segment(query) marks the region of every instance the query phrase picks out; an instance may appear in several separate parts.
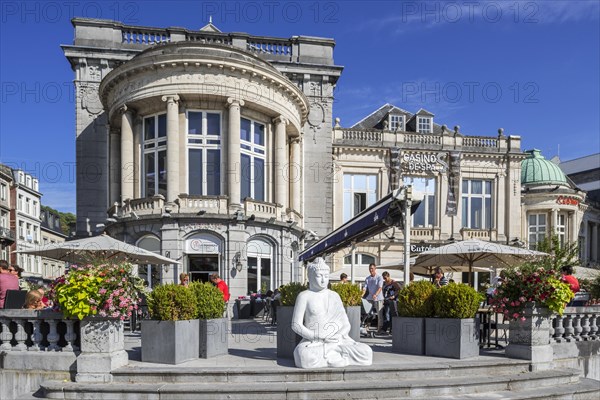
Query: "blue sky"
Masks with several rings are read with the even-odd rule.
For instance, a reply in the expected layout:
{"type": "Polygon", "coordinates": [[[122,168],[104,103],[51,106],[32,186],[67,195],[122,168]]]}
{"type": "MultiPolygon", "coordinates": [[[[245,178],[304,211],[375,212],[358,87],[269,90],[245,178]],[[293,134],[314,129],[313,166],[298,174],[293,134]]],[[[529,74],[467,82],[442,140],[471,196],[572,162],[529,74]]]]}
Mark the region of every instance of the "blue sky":
{"type": "Polygon", "coordinates": [[[131,25],[166,27],[174,25],[196,30],[206,24],[211,14],[214,24],[224,32],[240,31],[258,35],[286,37],[297,35],[332,37],[336,40],[335,63],[346,67],[335,91],[334,117],[339,117],[343,126],[350,126],[387,102],[411,111],[424,108],[434,113],[436,122],[450,126],[460,125],[462,132],[469,135],[495,135],[501,126],[506,134],[522,136],[524,149],[539,148],[547,158],[558,154],[565,160],[600,152],[600,1],[485,1],[392,1],[388,2],[330,1],[257,1],[243,2],[221,1],[1,1],[0,6],[0,162],[25,169],[41,179],[42,203],[64,211],[75,212],[75,130],[74,126],[73,73],[59,46],[73,42],[72,16],[94,17],[118,20],[131,25]]]}

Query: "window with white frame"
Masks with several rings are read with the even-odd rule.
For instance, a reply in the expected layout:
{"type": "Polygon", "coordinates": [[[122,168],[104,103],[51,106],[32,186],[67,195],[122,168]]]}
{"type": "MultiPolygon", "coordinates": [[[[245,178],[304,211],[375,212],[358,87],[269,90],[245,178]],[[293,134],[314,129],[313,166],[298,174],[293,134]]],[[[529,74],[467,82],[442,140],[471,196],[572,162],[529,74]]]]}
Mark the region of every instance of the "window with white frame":
{"type": "Polygon", "coordinates": [[[344,222],[349,220],[376,202],[377,198],[377,179],[376,175],[345,174],[343,179],[344,185],[343,191],[344,193],[343,214],[344,222]]]}
{"type": "Polygon", "coordinates": [[[34,200],[32,203],[32,214],[34,217],[38,217],[39,215],[38,206],[38,202],[34,200]]]}
{"type": "Polygon", "coordinates": [[[38,179],[34,179],[33,182],[33,188],[35,191],[39,191],[39,183],[38,179]]]}
{"type": "Polygon", "coordinates": [[[220,172],[221,152],[221,114],[217,112],[197,111],[188,111],[188,129],[187,133],[188,141],[188,193],[194,195],[221,195],[221,176],[220,172]]]}
{"type": "Polygon", "coordinates": [[[394,131],[399,130],[404,130],[404,115],[391,114],[389,117],[389,122],[390,130],[394,131]]]}
{"type": "Polygon", "coordinates": [[[241,199],[248,197],[257,200],[265,201],[265,161],[266,157],[265,136],[265,126],[258,122],[245,118],[241,118],[240,134],[241,146],[241,199]]]}
{"type": "Polygon", "coordinates": [[[1,183],[0,186],[0,200],[2,201],[6,201],[7,199],[7,195],[8,191],[7,186],[5,183],[1,183]]]}
{"type": "Polygon", "coordinates": [[[34,242],[38,242],[39,241],[38,234],[38,227],[34,225],[33,228],[33,240],[34,242]]]}
{"type": "Polygon", "coordinates": [[[25,200],[25,213],[30,214],[31,214],[30,202],[30,198],[26,197],[25,200]]]}
{"type": "Polygon", "coordinates": [[[158,194],[166,196],[167,189],[166,150],[167,146],[166,127],[166,114],[160,114],[158,115],[144,117],[143,141],[143,194],[146,198],[158,194]]]}
{"type": "Polygon", "coordinates": [[[273,246],[264,240],[255,239],[248,242],[247,249],[247,288],[248,292],[258,292],[265,293],[266,291],[276,289],[272,279],[273,275],[273,246]]]}
{"type": "MultiPolygon", "coordinates": [[[[367,254],[357,253],[355,255],[355,267],[367,267],[371,264],[376,264],[376,257],[367,254]]],[[[351,254],[344,257],[343,264],[343,268],[351,267],[352,254],[351,254]]]]}
{"type": "Polygon", "coordinates": [[[4,211],[5,210],[0,210],[0,228],[8,228],[8,212],[4,211]]]}
{"type": "Polygon", "coordinates": [[[19,221],[18,226],[19,232],[19,238],[24,238],[25,236],[25,228],[24,223],[23,221],[19,221]]]}
{"type": "Polygon", "coordinates": [[[543,212],[538,214],[529,214],[528,219],[528,243],[529,249],[535,250],[538,243],[544,240],[546,236],[547,222],[547,216],[543,212]]]}
{"type": "Polygon", "coordinates": [[[32,231],[32,224],[28,223],[26,223],[26,240],[31,241],[33,240],[32,231]]]}
{"type": "Polygon", "coordinates": [[[436,182],[435,178],[413,177],[404,177],[404,185],[412,185],[413,198],[422,198],[421,202],[414,214],[411,216],[412,226],[415,227],[430,227],[436,225],[436,182]]]}
{"type": "Polygon", "coordinates": [[[28,175],[26,178],[26,186],[30,188],[32,188],[32,183],[31,176],[28,175]]]}
{"type": "Polygon", "coordinates": [[[2,249],[1,251],[0,249],[0,259],[8,261],[8,251],[6,249],[2,249]]]}
{"type": "Polygon", "coordinates": [[[492,181],[486,180],[463,180],[462,185],[462,225],[464,228],[477,229],[492,229],[492,181]]]}
{"type": "Polygon", "coordinates": [[[566,240],[566,222],[567,218],[566,214],[557,214],[556,234],[558,238],[561,248],[565,246],[566,240]]]}
{"type": "Polygon", "coordinates": [[[17,209],[20,211],[24,210],[23,209],[23,195],[21,194],[18,195],[17,205],[17,209]]]}
{"type": "Polygon", "coordinates": [[[421,133],[432,133],[432,118],[430,117],[424,117],[418,116],[417,118],[417,122],[418,132],[421,133]]]}

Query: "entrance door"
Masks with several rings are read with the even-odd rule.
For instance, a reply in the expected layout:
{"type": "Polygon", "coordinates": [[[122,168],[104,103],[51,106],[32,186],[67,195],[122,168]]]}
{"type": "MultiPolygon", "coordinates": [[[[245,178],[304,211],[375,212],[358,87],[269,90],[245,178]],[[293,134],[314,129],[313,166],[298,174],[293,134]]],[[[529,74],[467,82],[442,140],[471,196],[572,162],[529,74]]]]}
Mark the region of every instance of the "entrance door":
{"type": "Polygon", "coordinates": [[[190,281],[209,282],[209,276],[214,273],[218,273],[219,269],[219,256],[211,254],[205,254],[201,255],[188,255],[190,281]]]}

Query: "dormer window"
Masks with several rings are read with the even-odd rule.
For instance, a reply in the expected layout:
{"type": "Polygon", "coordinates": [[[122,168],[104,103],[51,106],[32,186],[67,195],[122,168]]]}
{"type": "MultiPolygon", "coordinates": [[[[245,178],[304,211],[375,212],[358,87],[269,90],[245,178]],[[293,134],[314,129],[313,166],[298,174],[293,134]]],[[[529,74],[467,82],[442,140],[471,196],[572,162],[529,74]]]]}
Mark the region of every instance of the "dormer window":
{"type": "Polygon", "coordinates": [[[417,128],[419,133],[432,133],[432,118],[430,117],[425,117],[419,116],[417,120],[417,128]]]}
{"type": "Polygon", "coordinates": [[[389,126],[391,131],[401,130],[401,131],[405,130],[405,124],[404,115],[390,114],[389,119],[389,126]]]}

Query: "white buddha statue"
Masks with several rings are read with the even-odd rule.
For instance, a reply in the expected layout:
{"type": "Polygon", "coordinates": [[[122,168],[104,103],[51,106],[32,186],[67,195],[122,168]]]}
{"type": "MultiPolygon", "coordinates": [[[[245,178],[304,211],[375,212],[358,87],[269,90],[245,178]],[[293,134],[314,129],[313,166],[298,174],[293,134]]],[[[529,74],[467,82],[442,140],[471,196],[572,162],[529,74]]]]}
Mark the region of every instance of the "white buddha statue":
{"type": "Polygon", "coordinates": [[[350,329],[350,324],[341,300],[338,294],[328,289],[329,277],[329,267],[322,258],[318,258],[308,266],[309,289],[302,292],[297,296],[292,322],[292,329],[303,338],[294,351],[295,366],[302,368],[344,367],[350,365],[372,365],[372,350],[368,345],[354,341],[349,335],[350,329]]]}

